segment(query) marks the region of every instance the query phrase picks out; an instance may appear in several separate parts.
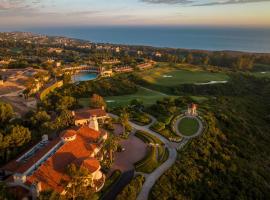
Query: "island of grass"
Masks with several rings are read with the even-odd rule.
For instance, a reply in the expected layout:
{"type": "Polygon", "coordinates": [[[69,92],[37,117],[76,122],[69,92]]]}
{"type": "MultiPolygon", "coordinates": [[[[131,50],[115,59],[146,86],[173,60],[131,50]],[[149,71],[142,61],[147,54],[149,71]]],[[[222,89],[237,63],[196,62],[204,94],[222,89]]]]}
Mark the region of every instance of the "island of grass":
{"type": "Polygon", "coordinates": [[[186,117],[182,118],[178,125],[178,129],[180,133],[184,136],[192,136],[198,132],[199,128],[199,123],[197,119],[195,118],[186,117]]]}

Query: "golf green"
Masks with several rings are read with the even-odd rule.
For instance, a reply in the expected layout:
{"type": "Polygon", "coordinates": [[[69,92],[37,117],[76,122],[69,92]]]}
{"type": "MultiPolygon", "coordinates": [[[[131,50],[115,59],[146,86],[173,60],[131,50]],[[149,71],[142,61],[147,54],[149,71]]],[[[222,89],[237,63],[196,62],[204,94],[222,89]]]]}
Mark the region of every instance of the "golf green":
{"type": "Polygon", "coordinates": [[[181,119],[178,125],[179,132],[183,135],[186,136],[191,136],[195,134],[198,130],[199,128],[199,124],[196,118],[193,118],[185,117],[181,119]]]}

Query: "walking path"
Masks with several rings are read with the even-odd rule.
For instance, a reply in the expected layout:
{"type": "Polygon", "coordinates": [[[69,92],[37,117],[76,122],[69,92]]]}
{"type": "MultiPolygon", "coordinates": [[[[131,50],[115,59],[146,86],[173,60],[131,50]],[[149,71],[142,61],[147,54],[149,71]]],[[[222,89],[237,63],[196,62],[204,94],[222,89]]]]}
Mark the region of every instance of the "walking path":
{"type": "MultiPolygon", "coordinates": [[[[156,118],[148,114],[148,116],[153,120],[150,124],[145,126],[141,126],[131,122],[129,122],[132,127],[137,130],[144,131],[160,139],[165,145],[165,147],[167,147],[169,151],[169,155],[167,160],[151,173],[149,174],[144,175],[145,179],[145,181],[139,194],[137,198],[137,200],[147,200],[152,187],[153,187],[155,183],[160,177],[163,174],[175,163],[177,156],[177,150],[181,149],[187,144],[190,139],[191,138],[185,138],[180,142],[178,143],[169,141],[168,139],[155,132],[150,129],[151,125],[155,123],[156,122],[156,118]]],[[[114,118],[118,118],[118,116],[113,114],[109,113],[110,117],[114,118]]],[[[201,122],[200,124],[202,126],[203,126],[201,122]]],[[[141,172],[137,172],[135,173],[139,173],[141,172]]]]}

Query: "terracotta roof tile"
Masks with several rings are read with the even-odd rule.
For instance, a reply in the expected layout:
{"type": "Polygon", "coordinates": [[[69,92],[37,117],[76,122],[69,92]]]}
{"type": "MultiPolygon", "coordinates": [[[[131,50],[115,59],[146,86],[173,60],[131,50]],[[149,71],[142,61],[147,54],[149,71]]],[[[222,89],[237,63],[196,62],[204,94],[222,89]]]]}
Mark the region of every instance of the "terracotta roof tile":
{"type": "Polygon", "coordinates": [[[90,118],[92,116],[100,117],[104,117],[108,115],[107,114],[105,110],[101,109],[91,109],[87,110],[85,109],[81,109],[83,110],[79,110],[75,111],[75,120],[86,119],[90,118]]]}
{"type": "Polygon", "coordinates": [[[92,172],[96,171],[100,167],[99,161],[94,158],[89,158],[90,155],[97,146],[94,144],[92,144],[93,139],[97,139],[100,135],[100,133],[94,130],[87,127],[81,127],[77,132],[77,136],[75,140],[66,143],[51,157],[34,172],[28,179],[31,182],[40,181],[43,189],[52,188],[61,193],[63,189],[61,184],[61,180],[66,180],[69,178],[65,175],[65,171],[68,165],[78,162],[78,160],[90,159],[90,161],[86,162],[89,170],[92,172]]]}

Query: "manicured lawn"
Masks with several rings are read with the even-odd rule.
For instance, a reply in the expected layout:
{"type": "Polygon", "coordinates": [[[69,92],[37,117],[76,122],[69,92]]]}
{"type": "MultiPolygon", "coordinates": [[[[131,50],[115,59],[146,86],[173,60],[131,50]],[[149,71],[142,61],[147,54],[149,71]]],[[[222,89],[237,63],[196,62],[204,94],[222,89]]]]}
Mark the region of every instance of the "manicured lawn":
{"type": "Polygon", "coordinates": [[[185,135],[186,136],[191,136],[197,132],[199,127],[199,124],[197,120],[192,118],[183,118],[180,122],[178,126],[178,128],[181,134],[185,135]]]}
{"type": "MultiPolygon", "coordinates": [[[[138,92],[134,94],[130,95],[116,96],[107,97],[105,98],[107,105],[111,108],[128,105],[132,100],[137,99],[143,102],[145,106],[148,106],[153,104],[158,100],[162,99],[167,96],[158,92],[149,90],[143,88],[139,88],[138,92]]],[[[82,98],[78,100],[81,105],[86,107],[89,106],[89,98],[82,98]]]]}
{"type": "Polygon", "coordinates": [[[255,75],[257,77],[266,77],[270,78],[270,71],[267,71],[263,72],[254,72],[253,75],[255,75]]]}
{"type": "Polygon", "coordinates": [[[202,71],[197,69],[192,70],[180,69],[174,69],[167,67],[158,67],[160,68],[155,68],[144,72],[144,73],[140,74],[144,80],[150,83],[163,86],[172,86],[182,84],[204,83],[212,81],[227,81],[229,78],[226,74],[221,72],[219,73],[210,72],[206,71],[202,71]]]}
{"type": "Polygon", "coordinates": [[[208,100],[208,98],[203,96],[190,96],[190,98],[194,101],[198,103],[203,103],[203,102],[208,100]]]}
{"type": "Polygon", "coordinates": [[[141,160],[135,163],[135,167],[136,171],[147,173],[151,173],[152,172],[161,164],[168,159],[168,150],[164,147],[162,142],[157,138],[148,133],[140,131],[135,132],[135,136],[139,138],[143,141],[148,144],[158,144],[160,145],[155,147],[153,146],[148,147],[148,151],[145,157],[141,160]]]}

